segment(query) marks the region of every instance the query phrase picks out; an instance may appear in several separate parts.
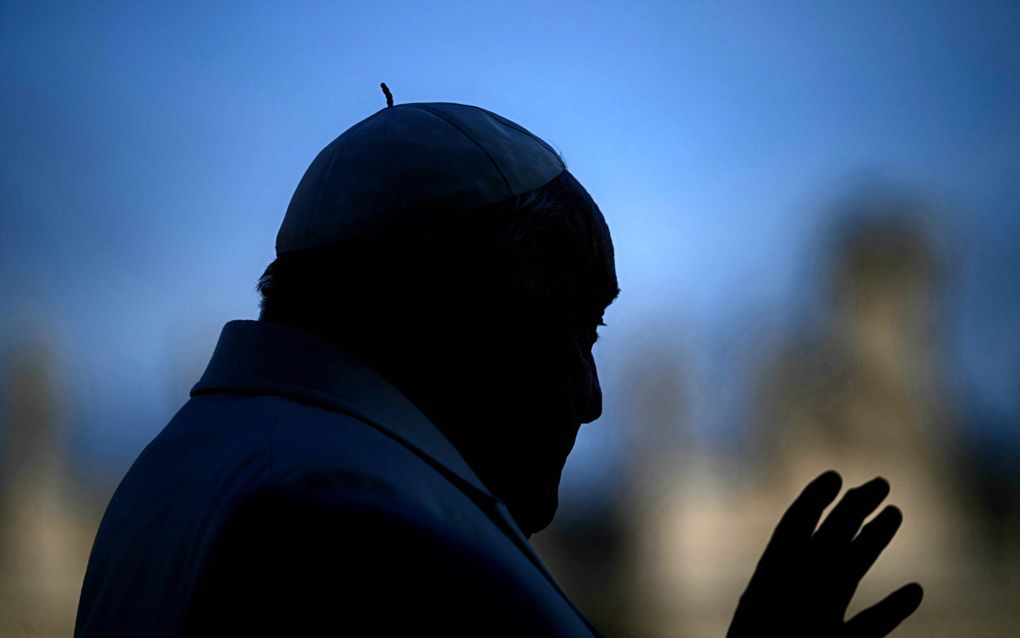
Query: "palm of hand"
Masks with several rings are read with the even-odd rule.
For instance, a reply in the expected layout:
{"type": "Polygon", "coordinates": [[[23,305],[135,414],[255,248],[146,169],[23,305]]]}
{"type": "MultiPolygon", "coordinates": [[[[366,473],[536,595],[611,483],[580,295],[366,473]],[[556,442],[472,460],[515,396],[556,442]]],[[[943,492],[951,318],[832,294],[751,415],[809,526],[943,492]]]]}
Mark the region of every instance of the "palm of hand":
{"type": "Polygon", "coordinates": [[[923,593],[920,585],[913,583],[903,586],[875,605],[844,622],[844,615],[859,582],[895,534],[902,520],[901,512],[894,506],[888,506],[861,529],[864,520],[889,493],[889,485],[884,479],[878,478],[848,491],[819,527],[818,522],[823,511],[839,493],[842,481],[836,472],[830,471],[819,476],[804,489],[780,520],[739,603],[727,637],[762,636],[876,638],[887,635],[919,606],[923,593]]]}

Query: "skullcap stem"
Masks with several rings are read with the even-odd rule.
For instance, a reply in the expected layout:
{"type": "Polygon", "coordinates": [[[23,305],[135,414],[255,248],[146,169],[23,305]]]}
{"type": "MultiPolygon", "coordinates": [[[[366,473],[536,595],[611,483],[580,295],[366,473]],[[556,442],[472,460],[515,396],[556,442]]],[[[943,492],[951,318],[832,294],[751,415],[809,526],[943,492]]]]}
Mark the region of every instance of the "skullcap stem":
{"type": "Polygon", "coordinates": [[[385,82],[381,82],[380,85],[384,94],[386,98],[387,107],[393,107],[393,97],[385,82]]]}

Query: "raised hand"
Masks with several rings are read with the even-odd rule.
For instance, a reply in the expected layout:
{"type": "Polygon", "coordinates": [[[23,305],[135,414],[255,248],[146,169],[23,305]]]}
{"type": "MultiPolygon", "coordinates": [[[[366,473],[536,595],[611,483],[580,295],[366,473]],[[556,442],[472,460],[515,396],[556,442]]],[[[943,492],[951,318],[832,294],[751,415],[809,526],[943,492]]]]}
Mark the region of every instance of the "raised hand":
{"type": "Polygon", "coordinates": [[[889,483],[879,477],[848,491],[818,527],[821,514],[839,493],[843,481],[835,471],[828,471],[813,480],[790,506],[779,522],[737,607],[727,638],[741,638],[753,636],[875,638],[887,635],[919,606],[924,592],[918,583],[907,584],[849,620],[844,620],[846,610],[860,580],[895,535],[903,516],[895,506],[887,506],[861,530],[862,523],[889,494],[889,483]]]}

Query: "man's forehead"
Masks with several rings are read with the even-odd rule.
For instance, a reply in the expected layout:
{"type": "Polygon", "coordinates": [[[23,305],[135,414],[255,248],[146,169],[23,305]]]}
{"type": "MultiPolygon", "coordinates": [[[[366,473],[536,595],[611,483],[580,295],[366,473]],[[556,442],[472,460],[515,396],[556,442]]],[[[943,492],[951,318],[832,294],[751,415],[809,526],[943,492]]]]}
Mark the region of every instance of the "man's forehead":
{"type": "Polygon", "coordinates": [[[601,286],[596,288],[597,300],[602,310],[612,304],[621,292],[619,286],[615,268],[615,252],[608,226],[600,210],[595,205],[594,210],[595,219],[593,224],[594,240],[597,255],[596,264],[600,277],[601,286]]]}
{"type": "Polygon", "coordinates": [[[596,206],[585,214],[588,218],[589,224],[585,224],[579,244],[585,247],[582,251],[580,261],[584,264],[575,281],[577,288],[571,295],[584,314],[589,315],[600,316],[608,306],[612,304],[620,292],[616,275],[614,250],[609,230],[601,213],[596,206]]]}

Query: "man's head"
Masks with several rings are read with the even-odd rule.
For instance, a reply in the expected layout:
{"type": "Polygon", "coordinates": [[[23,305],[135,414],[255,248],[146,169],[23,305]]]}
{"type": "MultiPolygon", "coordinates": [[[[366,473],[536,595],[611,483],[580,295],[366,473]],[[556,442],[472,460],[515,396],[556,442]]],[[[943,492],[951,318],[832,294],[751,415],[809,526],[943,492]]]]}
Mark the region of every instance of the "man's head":
{"type": "Polygon", "coordinates": [[[434,221],[280,254],[258,283],[263,297],[261,319],[304,327],[345,346],[384,374],[442,430],[494,494],[506,503],[523,530],[529,534],[546,527],[555,513],[560,472],[580,426],[601,415],[602,397],[592,351],[603,310],[618,294],[611,239],[601,212],[577,180],[565,169],[547,183],[529,192],[456,212],[420,209],[417,215],[434,221]]]}

